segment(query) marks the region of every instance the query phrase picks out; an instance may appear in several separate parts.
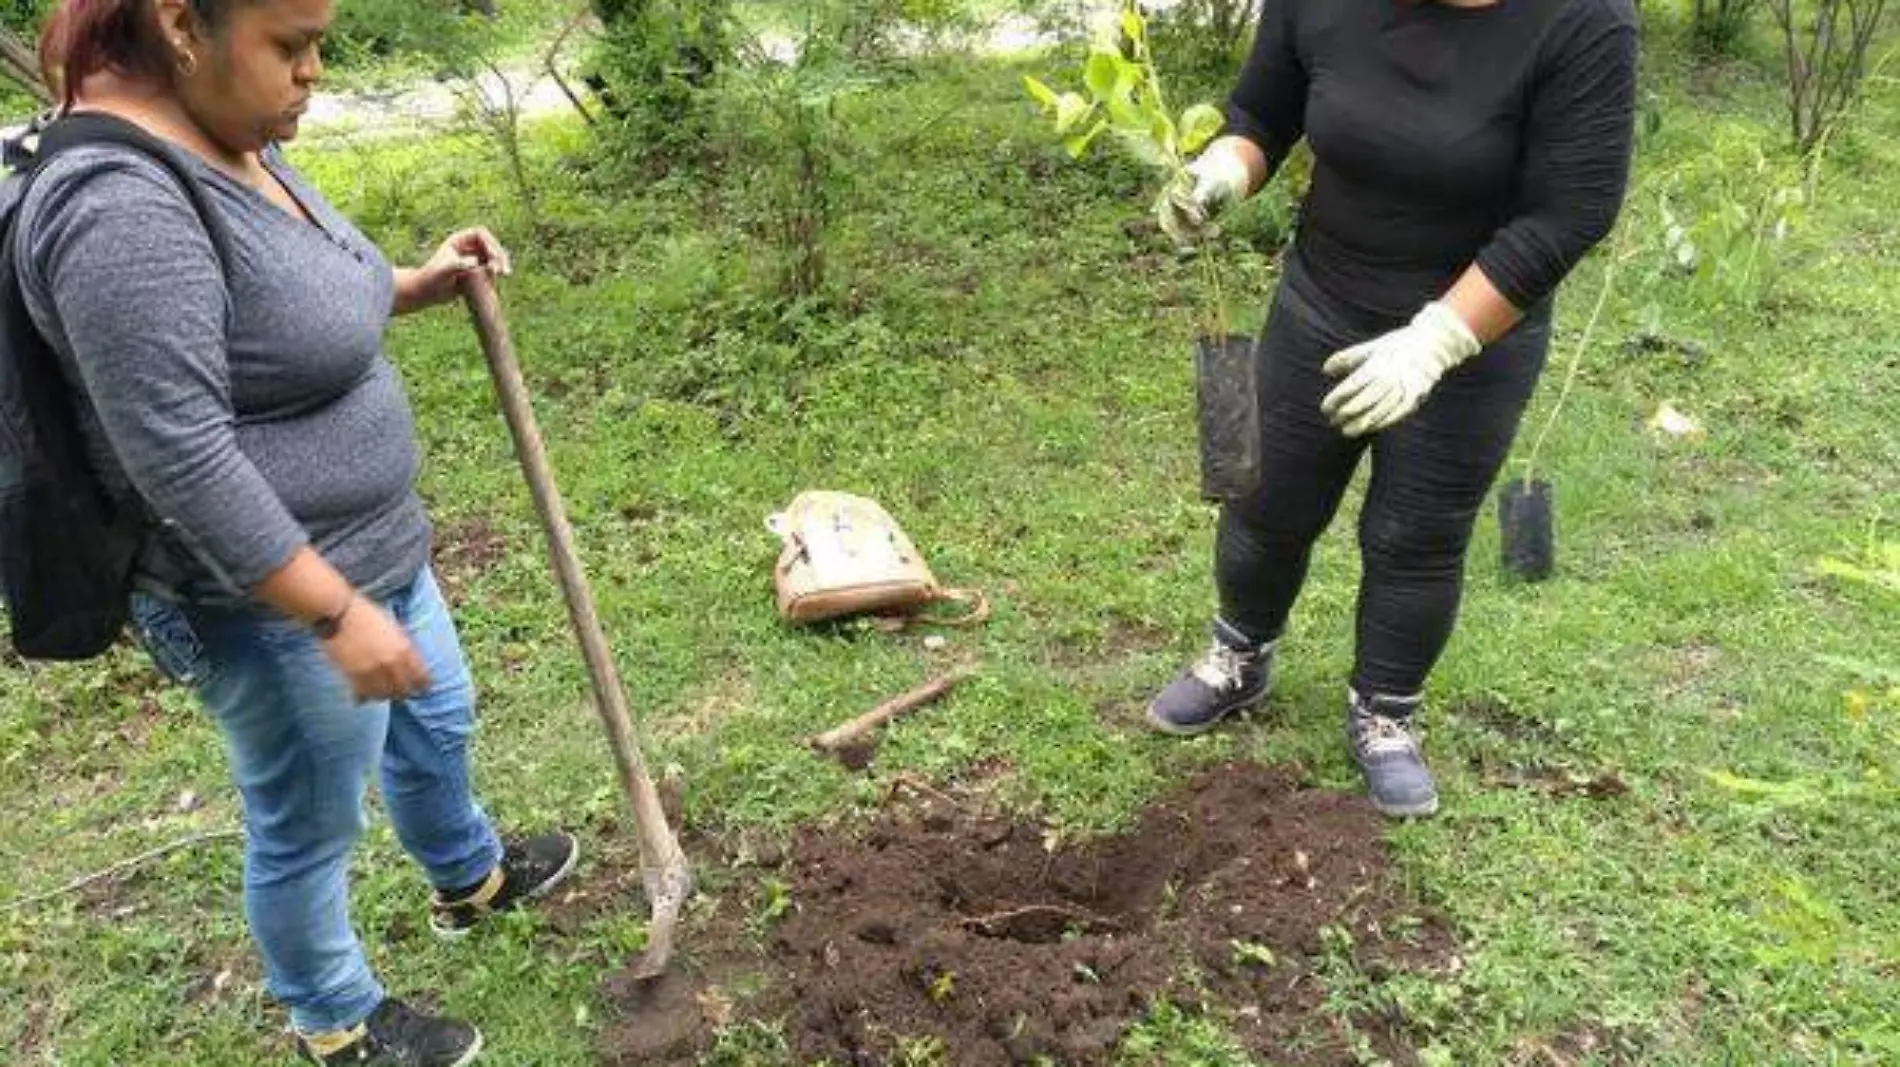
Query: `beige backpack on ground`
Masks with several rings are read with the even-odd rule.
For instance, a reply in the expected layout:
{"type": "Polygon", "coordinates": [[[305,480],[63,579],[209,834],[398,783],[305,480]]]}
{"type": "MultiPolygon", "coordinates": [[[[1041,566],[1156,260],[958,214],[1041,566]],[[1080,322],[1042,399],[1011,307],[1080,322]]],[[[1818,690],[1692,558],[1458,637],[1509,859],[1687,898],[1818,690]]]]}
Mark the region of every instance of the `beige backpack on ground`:
{"type": "Polygon", "coordinates": [[[873,501],[845,493],[825,491],[801,492],[785,510],[768,518],[767,526],[785,543],[774,573],[779,614],[789,622],[808,623],[871,614],[895,620],[899,627],[913,620],[952,625],[970,625],[987,618],[987,605],[977,593],[943,588],[911,541],[883,507],[873,501]],[[970,611],[958,618],[932,618],[922,614],[931,606],[947,602],[969,605],[970,611]]]}

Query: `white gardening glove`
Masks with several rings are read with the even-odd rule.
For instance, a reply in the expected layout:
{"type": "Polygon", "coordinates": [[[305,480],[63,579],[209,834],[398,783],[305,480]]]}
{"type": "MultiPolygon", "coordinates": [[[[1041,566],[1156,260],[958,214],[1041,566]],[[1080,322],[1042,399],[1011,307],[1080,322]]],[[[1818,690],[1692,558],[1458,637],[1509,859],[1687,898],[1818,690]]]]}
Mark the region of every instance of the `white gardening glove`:
{"type": "Polygon", "coordinates": [[[1156,216],[1162,230],[1182,251],[1189,251],[1216,232],[1212,219],[1221,211],[1244,198],[1250,193],[1251,175],[1246,163],[1230,145],[1217,141],[1199,157],[1187,165],[1183,173],[1162,192],[1156,203],[1156,216]]]}
{"type": "Polygon", "coordinates": [[[1441,302],[1432,302],[1419,312],[1409,325],[1335,354],[1323,365],[1325,373],[1333,377],[1347,376],[1322,402],[1322,413],[1348,437],[1357,437],[1389,428],[1414,413],[1446,372],[1481,352],[1483,345],[1459,315],[1441,302]]]}

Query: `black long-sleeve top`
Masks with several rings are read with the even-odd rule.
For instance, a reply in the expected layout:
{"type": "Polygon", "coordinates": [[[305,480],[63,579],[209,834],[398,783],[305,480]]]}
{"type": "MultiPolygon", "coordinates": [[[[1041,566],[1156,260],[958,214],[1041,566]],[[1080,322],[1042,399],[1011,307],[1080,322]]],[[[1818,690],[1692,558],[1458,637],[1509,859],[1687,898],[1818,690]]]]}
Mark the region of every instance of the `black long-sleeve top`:
{"type": "Polygon", "coordinates": [[[1637,59],[1637,20],[1630,0],[1506,0],[1478,9],[1404,0],[1266,0],[1254,49],[1228,105],[1228,130],[1259,144],[1275,171],[1303,136],[1313,149],[1315,167],[1294,252],[1299,273],[1327,297],[1378,320],[1408,317],[1474,263],[1517,308],[1535,313],[1579,260],[1611,230],[1624,198],[1629,174],[1637,59]]]}

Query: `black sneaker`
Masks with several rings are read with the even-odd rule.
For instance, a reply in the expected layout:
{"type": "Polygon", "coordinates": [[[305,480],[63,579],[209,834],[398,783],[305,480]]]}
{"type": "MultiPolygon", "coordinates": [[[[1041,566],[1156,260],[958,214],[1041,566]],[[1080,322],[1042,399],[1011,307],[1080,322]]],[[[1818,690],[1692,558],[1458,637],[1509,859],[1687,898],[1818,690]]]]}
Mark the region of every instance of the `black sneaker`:
{"type": "Polygon", "coordinates": [[[439,937],[452,940],[463,936],[489,914],[510,910],[524,901],[543,897],[563,882],[578,865],[580,851],[577,839],[569,833],[556,833],[505,842],[502,862],[477,886],[454,895],[437,891],[431,903],[431,927],[439,937]]]}
{"type": "Polygon", "coordinates": [[[1149,704],[1148,720],[1155,729],[1174,735],[1196,735],[1212,729],[1229,716],[1249,708],[1261,701],[1267,695],[1276,643],[1254,644],[1226,622],[1216,619],[1212,644],[1205,656],[1182,673],[1149,704]]]}
{"type": "Polygon", "coordinates": [[[322,1065],[367,1065],[371,1067],[468,1067],[482,1052],[483,1040],[478,1030],[466,1023],[417,1011],[396,998],[386,998],[365,1021],[348,1031],[325,1035],[297,1035],[298,1050],[303,1059],[322,1065]]]}

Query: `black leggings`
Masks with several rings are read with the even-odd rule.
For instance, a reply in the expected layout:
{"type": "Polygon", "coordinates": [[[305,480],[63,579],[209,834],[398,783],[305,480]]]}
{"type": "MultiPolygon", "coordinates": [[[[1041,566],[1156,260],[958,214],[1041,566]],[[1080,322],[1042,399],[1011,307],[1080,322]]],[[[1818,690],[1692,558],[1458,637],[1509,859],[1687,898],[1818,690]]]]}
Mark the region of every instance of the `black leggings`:
{"type": "Polygon", "coordinates": [[[1329,525],[1365,451],[1372,451],[1372,473],[1359,527],[1363,577],[1358,603],[1354,687],[1365,694],[1410,695],[1419,692],[1451,636],[1462,593],[1464,562],[1474,524],[1509,451],[1548,352],[1549,318],[1546,309],[1445,377],[1418,412],[1374,437],[1350,440],[1329,425],[1319,410],[1322,399],[1335,383],[1320,368],[1332,354],[1394,325],[1374,326],[1333,306],[1293,274],[1281,284],[1257,351],[1261,402],[1262,478],[1257,490],[1222,509],[1215,564],[1224,619],[1254,640],[1277,639],[1306,577],[1313,544],[1329,525]]]}

